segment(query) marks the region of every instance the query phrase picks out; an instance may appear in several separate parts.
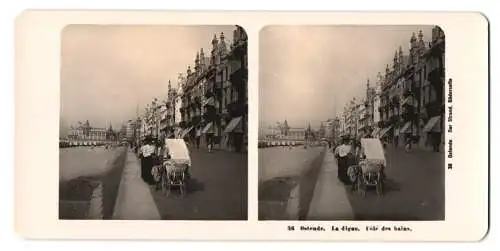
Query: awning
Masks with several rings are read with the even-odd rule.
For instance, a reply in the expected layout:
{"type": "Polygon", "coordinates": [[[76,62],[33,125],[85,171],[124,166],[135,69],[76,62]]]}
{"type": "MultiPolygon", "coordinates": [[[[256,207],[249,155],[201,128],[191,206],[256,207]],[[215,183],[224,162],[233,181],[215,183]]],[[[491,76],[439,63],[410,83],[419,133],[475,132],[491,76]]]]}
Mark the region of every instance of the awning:
{"type": "Polygon", "coordinates": [[[180,138],[184,138],[194,127],[192,126],[188,128],[189,129],[184,130],[180,136],[180,138]]]}
{"type": "Polygon", "coordinates": [[[241,124],[242,117],[235,117],[237,118],[233,118],[225,129],[224,132],[227,133],[235,132],[239,133],[243,133],[242,122],[241,124]]]}
{"type": "Polygon", "coordinates": [[[411,122],[407,122],[399,131],[400,134],[404,134],[407,133],[407,132],[410,128],[411,122]]]}
{"type": "Polygon", "coordinates": [[[441,131],[438,125],[439,125],[440,117],[441,116],[434,116],[436,117],[432,117],[423,128],[423,132],[441,132],[441,131]]]}
{"type": "Polygon", "coordinates": [[[215,106],[214,98],[213,97],[209,97],[211,98],[206,99],[204,103],[204,107],[206,105],[215,106]]]}
{"type": "Polygon", "coordinates": [[[389,126],[389,127],[382,129],[379,135],[379,138],[381,138],[388,132],[392,129],[392,126],[389,126]]]}
{"type": "Polygon", "coordinates": [[[214,133],[213,130],[213,122],[209,122],[204,128],[202,131],[203,134],[210,133],[214,133]]]}

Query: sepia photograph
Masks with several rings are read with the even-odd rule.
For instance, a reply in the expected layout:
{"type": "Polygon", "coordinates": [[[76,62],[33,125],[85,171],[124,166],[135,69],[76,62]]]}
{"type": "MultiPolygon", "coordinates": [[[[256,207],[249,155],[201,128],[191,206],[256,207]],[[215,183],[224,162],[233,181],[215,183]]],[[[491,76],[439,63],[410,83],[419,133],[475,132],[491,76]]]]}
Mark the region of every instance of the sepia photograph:
{"type": "Polygon", "coordinates": [[[73,24],[65,27],[61,32],[59,174],[59,219],[144,220],[247,220],[248,127],[247,67],[247,35],[242,27],[233,25],[193,26],[183,25],[82,25],[73,24]]]}
{"type": "Polygon", "coordinates": [[[260,31],[259,86],[258,199],[259,220],[290,220],[327,221],[344,220],[367,221],[441,221],[445,219],[445,97],[445,47],[445,33],[439,26],[379,26],[369,25],[347,26],[267,26],[260,31]]]}
{"type": "Polygon", "coordinates": [[[488,107],[489,67],[488,20],[480,13],[426,12],[400,12],[118,11],[39,11],[21,13],[15,24],[15,110],[14,227],[19,236],[29,239],[57,239],[229,241],[478,241],[487,236],[489,228],[488,107]]]}

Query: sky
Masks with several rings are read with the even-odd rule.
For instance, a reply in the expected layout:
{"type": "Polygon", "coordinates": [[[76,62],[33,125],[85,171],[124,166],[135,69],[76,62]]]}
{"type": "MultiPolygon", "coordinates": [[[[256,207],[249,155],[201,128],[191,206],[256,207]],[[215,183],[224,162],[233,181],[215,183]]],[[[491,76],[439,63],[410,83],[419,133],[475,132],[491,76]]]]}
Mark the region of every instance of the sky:
{"type": "Polygon", "coordinates": [[[313,128],[319,128],[320,122],[334,117],[334,114],[342,112],[344,105],[354,97],[362,98],[365,93],[368,78],[371,84],[375,84],[377,72],[384,74],[386,65],[392,66],[395,50],[402,46],[404,55],[408,54],[410,39],[413,32],[417,33],[422,29],[424,42],[430,41],[432,32],[432,26],[268,26],[260,32],[259,81],[259,126],[261,131],[268,127],[286,119],[291,127],[306,127],[309,122],[313,128]]]}
{"type": "Polygon", "coordinates": [[[137,105],[140,113],[155,97],[161,99],[166,98],[168,81],[172,80],[172,86],[176,87],[179,73],[185,74],[189,64],[193,68],[197,51],[203,48],[205,56],[209,56],[212,47],[211,42],[214,35],[224,32],[226,43],[232,41],[234,26],[131,26],[99,25],[72,25],[65,28],[62,34],[61,69],[61,133],[64,134],[71,125],[76,125],[78,121],[89,120],[90,124],[96,127],[107,127],[110,123],[115,129],[121,127],[122,123],[135,117],[137,105]]]}

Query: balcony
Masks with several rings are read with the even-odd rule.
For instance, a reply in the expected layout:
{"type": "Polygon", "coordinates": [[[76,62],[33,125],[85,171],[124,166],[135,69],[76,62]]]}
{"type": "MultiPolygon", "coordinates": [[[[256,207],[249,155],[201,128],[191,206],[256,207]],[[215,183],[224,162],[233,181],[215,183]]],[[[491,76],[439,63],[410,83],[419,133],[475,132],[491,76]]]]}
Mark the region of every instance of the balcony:
{"type": "Polygon", "coordinates": [[[212,88],[208,88],[206,89],[204,94],[205,98],[209,98],[214,96],[214,92],[213,92],[212,88]]]}
{"type": "Polygon", "coordinates": [[[160,118],[160,123],[162,123],[167,120],[168,116],[169,115],[164,114],[166,115],[162,115],[160,118]]]}
{"type": "Polygon", "coordinates": [[[403,96],[404,98],[408,98],[409,96],[413,96],[413,91],[409,88],[405,88],[403,92],[403,96]]]}
{"type": "Polygon", "coordinates": [[[196,96],[194,99],[194,103],[198,106],[201,106],[201,97],[200,96],[196,96]]]}

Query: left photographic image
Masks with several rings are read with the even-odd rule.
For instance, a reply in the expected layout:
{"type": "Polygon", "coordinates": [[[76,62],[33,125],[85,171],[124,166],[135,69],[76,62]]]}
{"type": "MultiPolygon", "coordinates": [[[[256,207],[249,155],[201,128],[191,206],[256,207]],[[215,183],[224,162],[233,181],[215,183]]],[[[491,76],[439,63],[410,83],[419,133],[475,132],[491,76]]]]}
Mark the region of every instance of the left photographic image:
{"type": "Polygon", "coordinates": [[[59,219],[152,220],[247,220],[248,168],[247,153],[248,115],[247,80],[247,34],[241,26],[233,25],[222,26],[132,25],[75,25],[66,26],[61,33],[61,61],[59,165],[59,219]]]}

